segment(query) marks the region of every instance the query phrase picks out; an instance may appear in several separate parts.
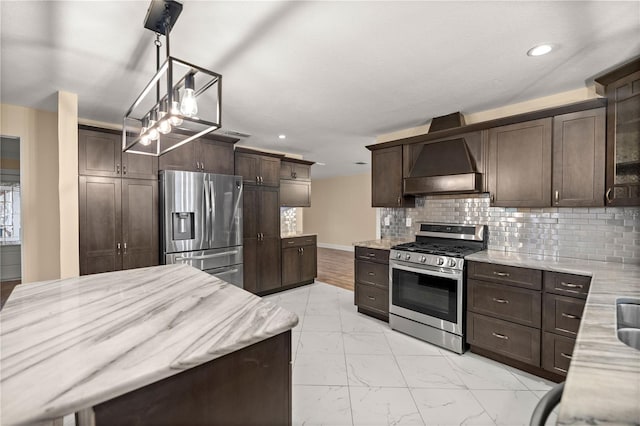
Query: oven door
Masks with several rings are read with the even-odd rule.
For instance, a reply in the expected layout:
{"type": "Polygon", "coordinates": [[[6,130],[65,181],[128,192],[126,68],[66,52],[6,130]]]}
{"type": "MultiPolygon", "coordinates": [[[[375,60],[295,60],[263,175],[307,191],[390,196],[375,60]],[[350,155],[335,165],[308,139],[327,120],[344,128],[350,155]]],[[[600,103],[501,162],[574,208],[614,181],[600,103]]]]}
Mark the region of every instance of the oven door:
{"type": "Polygon", "coordinates": [[[442,272],[442,270],[432,270],[410,266],[397,262],[390,262],[390,313],[447,331],[455,334],[462,335],[463,309],[462,299],[463,289],[463,277],[462,272],[442,272]]]}

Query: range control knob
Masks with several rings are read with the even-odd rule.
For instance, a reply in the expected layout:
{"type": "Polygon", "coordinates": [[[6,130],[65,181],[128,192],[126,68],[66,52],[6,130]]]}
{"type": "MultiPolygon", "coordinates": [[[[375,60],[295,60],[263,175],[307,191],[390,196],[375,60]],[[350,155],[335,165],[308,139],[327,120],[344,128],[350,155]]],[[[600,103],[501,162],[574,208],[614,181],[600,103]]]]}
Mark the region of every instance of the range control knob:
{"type": "Polygon", "coordinates": [[[444,265],[445,261],[445,259],[441,257],[439,257],[438,259],[437,257],[436,263],[439,267],[440,266],[444,265]]]}
{"type": "Polygon", "coordinates": [[[399,259],[401,258],[401,253],[396,253],[396,258],[399,259]]]}
{"type": "Polygon", "coordinates": [[[449,259],[448,264],[449,267],[455,267],[456,265],[456,260],[452,258],[453,259],[449,259]]]}
{"type": "Polygon", "coordinates": [[[410,254],[406,254],[405,257],[406,260],[410,260],[411,256],[410,254]]]}
{"type": "Polygon", "coordinates": [[[420,261],[421,263],[425,263],[426,261],[426,255],[425,257],[424,255],[420,257],[420,261]]]}

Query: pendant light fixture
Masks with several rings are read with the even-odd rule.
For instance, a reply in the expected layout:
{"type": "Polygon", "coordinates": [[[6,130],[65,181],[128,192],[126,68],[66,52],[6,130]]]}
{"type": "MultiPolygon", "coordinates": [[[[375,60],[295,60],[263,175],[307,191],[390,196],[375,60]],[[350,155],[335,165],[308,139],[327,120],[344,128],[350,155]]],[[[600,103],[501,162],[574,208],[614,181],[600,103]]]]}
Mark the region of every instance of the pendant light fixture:
{"type": "Polygon", "coordinates": [[[183,5],[175,0],[152,0],[146,15],[144,27],[156,33],[156,73],[123,117],[122,148],[123,152],[158,156],[220,128],[221,124],[221,75],[204,68],[170,56],[170,32],[182,10],[183,5]],[[164,62],[160,64],[161,36],[165,36],[166,56],[164,62]]]}

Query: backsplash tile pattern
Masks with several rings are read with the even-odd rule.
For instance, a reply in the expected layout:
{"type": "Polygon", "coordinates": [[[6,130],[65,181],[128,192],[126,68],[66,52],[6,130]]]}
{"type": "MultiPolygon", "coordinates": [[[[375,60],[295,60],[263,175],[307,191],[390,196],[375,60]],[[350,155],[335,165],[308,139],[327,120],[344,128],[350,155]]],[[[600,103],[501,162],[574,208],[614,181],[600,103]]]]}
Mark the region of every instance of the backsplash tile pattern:
{"type": "Polygon", "coordinates": [[[380,213],[381,237],[397,237],[413,239],[419,227],[419,222],[439,222],[473,224],[487,224],[489,229],[489,238],[488,245],[490,249],[539,255],[544,255],[616,262],[640,264],[640,207],[566,208],[543,208],[539,209],[491,207],[487,197],[457,199],[430,197],[421,197],[416,200],[416,207],[407,209],[383,208],[380,213]],[[406,218],[411,218],[412,224],[410,228],[406,226],[406,218]],[[390,216],[389,225],[385,226],[385,216],[390,216]]]}

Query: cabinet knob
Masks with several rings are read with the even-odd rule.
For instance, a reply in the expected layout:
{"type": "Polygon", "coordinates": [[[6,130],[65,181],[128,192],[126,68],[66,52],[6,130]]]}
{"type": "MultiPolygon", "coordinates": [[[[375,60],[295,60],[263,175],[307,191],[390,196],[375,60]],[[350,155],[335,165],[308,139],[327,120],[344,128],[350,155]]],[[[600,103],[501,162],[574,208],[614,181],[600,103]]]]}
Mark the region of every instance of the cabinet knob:
{"type": "Polygon", "coordinates": [[[120,164],[116,164],[116,171],[119,175],[120,171],[120,164]]]}
{"type": "Polygon", "coordinates": [[[126,256],[127,252],[127,243],[125,242],[124,241],[123,246],[124,252],[123,252],[126,256]]]}
{"type": "Polygon", "coordinates": [[[117,250],[117,254],[120,255],[121,253],[121,243],[119,242],[117,242],[116,246],[117,250]]]}
{"type": "Polygon", "coordinates": [[[559,191],[557,190],[556,189],[554,197],[555,203],[556,204],[560,203],[559,202],[559,191]]]}
{"type": "Polygon", "coordinates": [[[401,204],[401,201],[402,197],[400,196],[398,196],[397,201],[398,206],[402,205],[401,204]]]}

